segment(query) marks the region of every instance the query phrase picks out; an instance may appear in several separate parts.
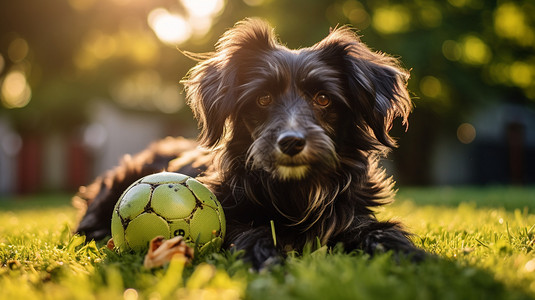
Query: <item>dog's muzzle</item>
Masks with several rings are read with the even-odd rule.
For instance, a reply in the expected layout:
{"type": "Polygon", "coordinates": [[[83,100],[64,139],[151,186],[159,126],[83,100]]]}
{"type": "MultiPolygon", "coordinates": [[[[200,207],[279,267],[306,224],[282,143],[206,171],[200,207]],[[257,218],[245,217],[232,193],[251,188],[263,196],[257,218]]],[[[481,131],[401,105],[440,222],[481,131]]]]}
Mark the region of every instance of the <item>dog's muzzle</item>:
{"type": "Polygon", "coordinates": [[[286,132],[280,135],[277,141],[277,145],[280,151],[285,154],[292,157],[302,152],[306,145],[306,140],[303,134],[298,132],[290,131],[291,132],[286,132]]]}
{"type": "Polygon", "coordinates": [[[287,131],[280,134],[276,142],[277,150],[278,148],[280,154],[276,168],[279,177],[284,180],[293,179],[302,179],[308,172],[310,167],[305,158],[306,154],[304,150],[307,145],[307,141],[305,135],[297,131],[287,131]]]}

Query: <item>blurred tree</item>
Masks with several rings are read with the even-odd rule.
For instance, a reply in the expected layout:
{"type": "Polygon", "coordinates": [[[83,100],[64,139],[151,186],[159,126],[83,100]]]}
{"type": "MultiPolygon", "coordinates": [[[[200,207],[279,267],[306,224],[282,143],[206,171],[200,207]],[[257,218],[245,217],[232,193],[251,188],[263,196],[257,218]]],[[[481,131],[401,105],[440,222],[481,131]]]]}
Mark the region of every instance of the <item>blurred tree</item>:
{"type": "MultiPolygon", "coordinates": [[[[180,100],[178,82],[180,78],[193,64],[181,56],[176,49],[160,43],[147,24],[147,16],[155,6],[175,6],[180,9],[176,1],[153,1],[149,3],[125,1],[69,0],[50,3],[30,0],[4,1],[0,3],[0,77],[1,97],[0,115],[9,114],[17,130],[38,132],[69,131],[87,122],[88,103],[96,98],[114,99],[125,79],[133,73],[150,73],[157,70],[154,87],[146,87],[142,92],[146,94],[155,89],[162,90],[157,99],[173,97],[175,102],[180,100]],[[175,92],[165,94],[171,84],[175,92]],[[30,91],[26,94],[22,86],[27,85],[30,91]],[[4,79],[14,78],[11,82],[4,79]]],[[[164,102],[159,106],[143,103],[149,111],[176,110],[164,102]]],[[[136,108],[131,102],[123,101],[123,108],[136,108]]]]}

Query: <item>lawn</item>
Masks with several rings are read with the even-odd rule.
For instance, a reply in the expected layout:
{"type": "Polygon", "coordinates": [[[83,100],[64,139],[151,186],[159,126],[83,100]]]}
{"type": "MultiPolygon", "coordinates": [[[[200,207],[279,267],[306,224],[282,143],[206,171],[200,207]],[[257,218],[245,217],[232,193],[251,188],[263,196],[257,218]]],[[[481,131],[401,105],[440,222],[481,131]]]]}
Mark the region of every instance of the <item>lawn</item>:
{"type": "Polygon", "coordinates": [[[73,236],[71,232],[76,222],[76,210],[69,205],[69,195],[52,195],[0,200],[0,299],[230,299],[517,299],[535,299],[535,188],[486,187],[482,188],[401,188],[395,203],[379,210],[378,218],[400,220],[415,234],[414,241],[417,245],[437,255],[436,259],[417,264],[393,259],[389,254],[379,255],[373,258],[358,252],[344,254],[338,249],[311,249],[300,255],[291,255],[284,264],[259,273],[249,271],[249,267],[240,260],[238,255],[225,252],[215,253],[196,260],[192,265],[186,265],[180,260],[175,260],[165,267],[151,270],[143,269],[141,255],[127,254],[120,255],[108,250],[100,243],[84,243],[84,237],[73,236]]]}

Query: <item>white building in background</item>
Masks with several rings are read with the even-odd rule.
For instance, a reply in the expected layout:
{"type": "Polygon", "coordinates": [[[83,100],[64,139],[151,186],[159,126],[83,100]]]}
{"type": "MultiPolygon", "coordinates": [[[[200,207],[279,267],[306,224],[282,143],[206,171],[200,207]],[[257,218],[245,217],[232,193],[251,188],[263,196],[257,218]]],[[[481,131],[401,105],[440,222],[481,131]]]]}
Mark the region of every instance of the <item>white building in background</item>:
{"type": "Polygon", "coordinates": [[[88,184],[93,178],[118,164],[122,156],[126,154],[134,154],[143,150],[152,142],[170,135],[179,135],[194,137],[196,133],[191,126],[192,122],[191,117],[184,121],[171,122],[160,113],[150,113],[133,110],[124,110],[110,101],[94,101],[90,109],[91,122],[86,127],[75,130],[77,134],[73,136],[67,136],[59,133],[42,136],[22,137],[12,130],[7,120],[0,119],[0,195],[19,193],[28,193],[42,191],[74,191],[78,186],[88,184]]]}
{"type": "Polygon", "coordinates": [[[92,108],[91,115],[93,116],[92,123],[84,130],[83,137],[84,143],[93,153],[94,160],[92,174],[100,174],[118,164],[122,156],[126,154],[134,154],[139,152],[146,148],[150,143],[157,139],[165,136],[164,123],[159,120],[158,116],[135,112],[128,112],[117,107],[109,102],[103,101],[97,101],[92,108]]]}

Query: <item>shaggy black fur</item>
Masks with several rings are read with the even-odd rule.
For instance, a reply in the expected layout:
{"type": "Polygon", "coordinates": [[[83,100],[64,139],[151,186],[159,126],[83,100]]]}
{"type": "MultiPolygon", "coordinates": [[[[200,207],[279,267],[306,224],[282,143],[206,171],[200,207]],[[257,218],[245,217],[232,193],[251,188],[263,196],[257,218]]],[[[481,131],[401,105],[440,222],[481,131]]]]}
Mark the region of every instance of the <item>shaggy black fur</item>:
{"type": "Polygon", "coordinates": [[[200,144],[210,150],[200,150],[195,142],[179,138],[169,138],[154,144],[147,150],[133,157],[126,156],[122,163],[87,187],[82,187],[74,200],[87,209],[77,231],[92,239],[100,239],[110,234],[110,219],[113,206],[124,189],[141,176],[164,170],[183,173],[194,176],[211,188],[224,207],[228,228],[224,243],[226,247],[245,251],[245,256],[257,269],[291,250],[301,251],[306,244],[318,241],[329,247],[341,243],[347,251],[361,249],[371,254],[377,251],[391,250],[419,258],[425,255],[410,242],[408,235],[397,222],[377,221],[371,208],[388,203],[393,196],[393,182],[378,165],[378,160],[396,145],[388,134],[394,118],[401,117],[405,125],[412,106],[406,87],[408,73],[400,67],[396,59],[371,50],[347,27],[336,28],[324,39],[310,48],[291,50],[281,45],[270,27],[262,21],[249,19],[239,23],[220,38],[214,53],[200,55],[188,54],[200,60],[183,81],[189,103],[201,127],[200,144]],[[270,221],[274,222],[277,242],[274,246],[270,221]]]}

